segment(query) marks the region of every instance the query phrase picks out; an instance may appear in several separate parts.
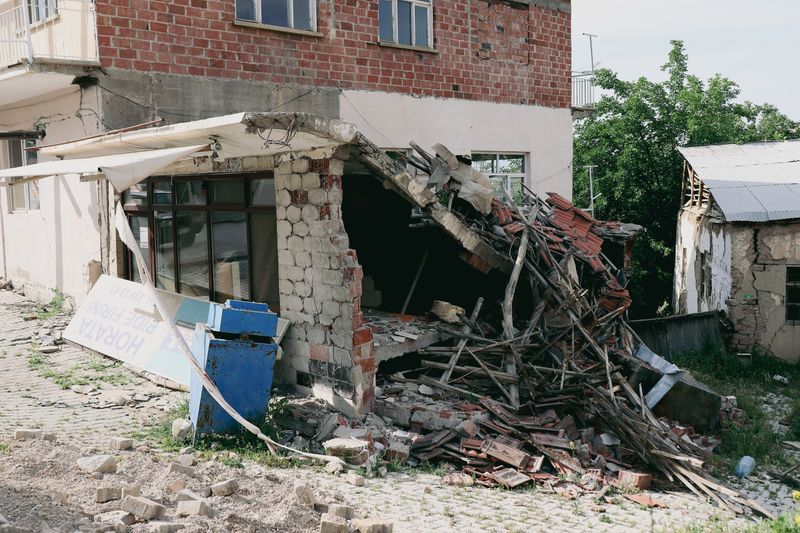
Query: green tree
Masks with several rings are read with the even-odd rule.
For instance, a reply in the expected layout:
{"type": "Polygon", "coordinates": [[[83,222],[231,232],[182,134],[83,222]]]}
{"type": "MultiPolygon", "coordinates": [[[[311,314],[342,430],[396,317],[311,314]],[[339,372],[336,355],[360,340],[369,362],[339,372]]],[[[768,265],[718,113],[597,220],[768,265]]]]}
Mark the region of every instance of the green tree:
{"type": "Polygon", "coordinates": [[[607,68],[596,72],[596,84],[604,91],[594,114],[576,123],[574,138],[575,168],[574,193],[576,205],[589,205],[588,174],[582,167],[595,164],[594,191],[603,195],[596,201],[596,214],[599,219],[624,221],[642,225],[646,229],[639,237],[634,251],[633,272],[629,288],[634,299],[633,316],[654,316],[658,307],[671,300],[677,215],[680,207],[680,194],[683,159],[677,150],[677,146],[780,140],[800,137],[799,125],[779,112],[774,106],[737,102],[740,91],[736,83],[717,74],[706,82],[688,73],[687,56],[682,41],[673,41],[667,62],[661,69],[667,73],[666,81],[655,82],[642,77],[635,81],[624,81],[607,68]]]}

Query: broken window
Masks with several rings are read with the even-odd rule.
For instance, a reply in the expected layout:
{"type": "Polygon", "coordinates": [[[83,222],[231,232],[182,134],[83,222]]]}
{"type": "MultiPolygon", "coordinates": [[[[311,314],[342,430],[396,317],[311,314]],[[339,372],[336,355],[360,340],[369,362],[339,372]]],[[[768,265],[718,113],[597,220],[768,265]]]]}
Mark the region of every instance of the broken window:
{"type": "Polygon", "coordinates": [[[380,41],[390,43],[412,46],[433,48],[433,29],[432,0],[379,0],[379,35],[380,41]]]}
{"type": "MultiPolygon", "coordinates": [[[[40,204],[38,180],[27,178],[15,178],[10,181],[11,208],[14,213],[40,210],[40,204]]],[[[8,164],[9,169],[37,163],[37,154],[35,150],[25,150],[36,145],[36,141],[32,139],[10,139],[6,141],[8,164]]]]}
{"type": "MultiPolygon", "coordinates": [[[[152,178],[133,187],[123,194],[123,203],[143,255],[149,262],[159,288],[198,298],[222,302],[228,299],[235,299],[264,301],[277,310],[279,302],[278,284],[277,235],[274,181],[270,173],[250,176],[152,178]]],[[[133,258],[129,253],[127,265],[129,279],[139,281],[133,258]]]]}
{"type": "Polygon", "coordinates": [[[800,323],[800,266],[786,266],[786,322],[800,323]]]}
{"type": "Polygon", "coordinates": [[[236,18],[240,20],[257,22],[269,25],[312,31],[316,31],[316,0],[236,0],[236,18]]]}
{"type": "Polygon", "coordinates": [[[505,187],[509,190],[516,202],[520,202],[522,198],[522,191],[526,176],[525,154],[472,153],[472,166],[489,177],[494,189],[494,194],[497,198],[505,199],[505,187]]]}
{"type": "Polygon", "coordinates": [[[711,295],[711,287],[712,283],[711,266],[709,259],[709,254],[706,252],[700,252],[700,287],[701,299],[708,299],[711,295]]]}

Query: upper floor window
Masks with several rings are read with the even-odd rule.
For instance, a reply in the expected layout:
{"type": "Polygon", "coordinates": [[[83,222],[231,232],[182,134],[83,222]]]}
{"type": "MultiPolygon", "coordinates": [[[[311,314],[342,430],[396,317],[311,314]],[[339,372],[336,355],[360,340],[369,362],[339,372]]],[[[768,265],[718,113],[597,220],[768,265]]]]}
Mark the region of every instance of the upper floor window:
{"type": "Polygon", "coordinates": [[[302,30],[316,31],[316,0],[236,0],[236,15],[237,19],[257,22],[269,25],[278,26],[302,30]]]}
{"type": "MultiPolygon", "coordinates": [[[[40,206],[38,181],[24,178],[13,179],[10,186],[12,212],[23,212],[35,210],[39,210],[40,206]],[[17,185],[13,181],[21,181],[17,185]]],[[[36,141],[31,139],[10,139],[6,141],[6,152],[8,163],[8,168],[20,167],[24,165],[35,164],[37,161],[37,153],[33,150],[24,150],[27,148],[35,146],[36,141]]]]}
{"type": "Polygon", "coordinates": [[[57,13],[57,0],[27,0],[29,19],[31,23],[43,21],[57,13]]]}
{"type": "Polygon", "coordinates": [[[379,0],[379,35],[381,41],[403,45],[433,48],[433,31],[432,0],[379,0]]]}
{"type": "Polygon", "coordinates": [[[498,198],[505,198],[505,189],[509,190],[518,203],[522,198],[523,186],[526,176],[525,154],[472,153],[472,167],[487,175],[492,183],[494,191],[494,195],[498,198]]]}
{"type": "Polygon", "coordinates": [[[785,301],[786,313],[786,321],[792,323],[800,323],[800,266],[786,266],[786,297],[785,301]]]}

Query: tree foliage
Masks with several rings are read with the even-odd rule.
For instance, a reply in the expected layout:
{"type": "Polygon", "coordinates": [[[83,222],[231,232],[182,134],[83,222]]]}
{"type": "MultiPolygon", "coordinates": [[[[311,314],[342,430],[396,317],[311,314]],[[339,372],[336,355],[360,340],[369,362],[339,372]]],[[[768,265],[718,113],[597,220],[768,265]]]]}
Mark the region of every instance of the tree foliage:
{"type": "Polygon", "coordinates": [[[633,313],[638,316],[653,316],[658,308],[671,299],[677,214],[680,206],[680,193],[683,159],[677,150],[678,146],[780,140],[799,137],[798,125],[772,106],[737,101],[740,91],[736,83],[718,74],[705,82],[688,73],[688,59],[682,42],[673,40],[667,63],[661,68],[668,76],[663,82],[655,82],[642,77],[635,81],[623,81],[612,71],[603,68],[596,73],[596,84],[604,91],[595,114],[576,123],[574,139],[575,167],[575,204],[589,205],[587,165],[594,165],[594,192],[602,195],[595,203],[597,218],[641,224],[645,229],[634,248],[634,270],[629,287],[635,300],[633,313]]]}

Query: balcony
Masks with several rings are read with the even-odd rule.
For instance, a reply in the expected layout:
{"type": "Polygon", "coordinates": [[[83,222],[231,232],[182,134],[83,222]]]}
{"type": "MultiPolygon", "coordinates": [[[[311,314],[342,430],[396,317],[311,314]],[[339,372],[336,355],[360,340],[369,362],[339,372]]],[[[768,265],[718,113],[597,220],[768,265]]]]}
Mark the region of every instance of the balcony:
{"type": "Polygon", "coordinates": [[[595,89],[595,80],[592,72],[576,72],[572,74],[572,106],[574,110],[581,111],[593,110],[596,106],[595,89]]]}
{"type": "Polygon", "coordinates": [[[0,106],[40,96],[67,86],[71,83],[76,74],[59,66],[65,65],[87,66],[99,64],[94,1],[90,0],[0,0],[0,106]]]}

